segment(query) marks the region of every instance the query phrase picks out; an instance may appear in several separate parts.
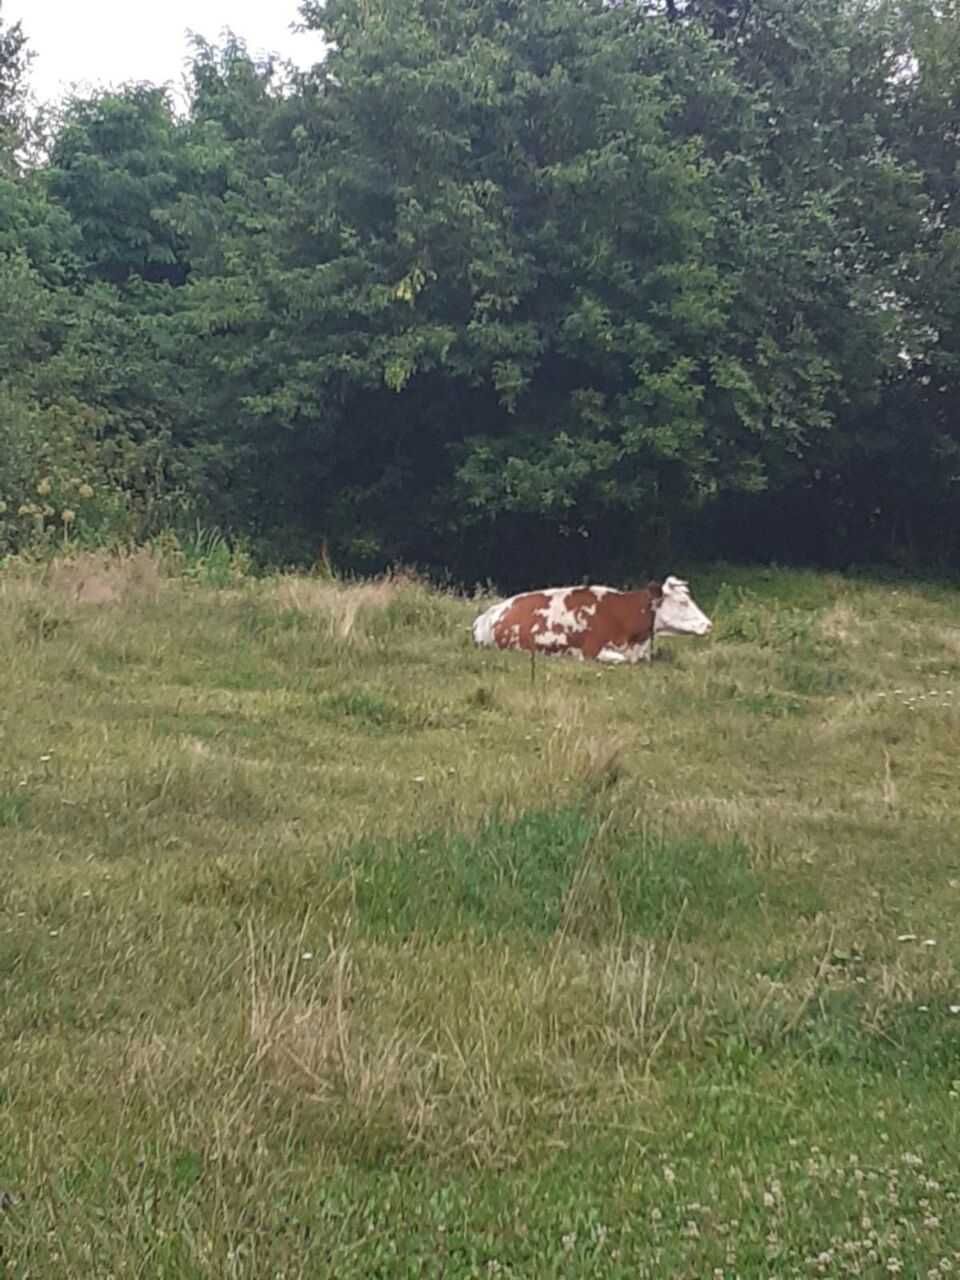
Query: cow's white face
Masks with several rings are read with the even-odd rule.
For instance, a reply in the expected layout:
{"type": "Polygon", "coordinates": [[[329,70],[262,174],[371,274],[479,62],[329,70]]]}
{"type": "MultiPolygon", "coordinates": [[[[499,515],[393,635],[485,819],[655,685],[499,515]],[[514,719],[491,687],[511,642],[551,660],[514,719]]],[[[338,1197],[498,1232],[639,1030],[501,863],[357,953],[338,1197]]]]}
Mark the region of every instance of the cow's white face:
{"type": "Polygon", "coordinates": [[[666,634],[704,636],[712,630],[712,623],[693,601],[686,581],[670,576],[662,584],[662,599],[656,611],[655,620],[655,632],[666,634]]]}

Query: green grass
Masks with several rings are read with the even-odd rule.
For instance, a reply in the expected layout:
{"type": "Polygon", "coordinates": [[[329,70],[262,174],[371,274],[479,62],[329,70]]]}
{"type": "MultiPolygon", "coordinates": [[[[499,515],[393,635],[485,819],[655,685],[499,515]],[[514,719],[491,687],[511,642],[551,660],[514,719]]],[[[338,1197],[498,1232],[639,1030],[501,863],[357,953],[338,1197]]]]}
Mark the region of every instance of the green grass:
{"type": "Polygon", "coordinates": [[[664,641],[652,666],[625,670],[540,660],[532,686],[526,657],[473,650],[468,629],[477,605],[404,580],[346,585],[312,579],[243,580],[214,544],[198,547],[176,580],[113,566],[104,592],[80,569],[44,577],[12,565],[0,579],[0,656],[10,685],[0,720],[0,1277],[39,1277],[633,1277],[943,1276],[960,1271],[960,788],[960,597],[943,585],[711,566],[690,574],[696,598],[716,621],[709,641],[664,641]],[[83,580],[92,604],[62,586],[83,580]]]}
{"type": "Polygon", "coordinates": [[[689,907],[683,935],[699,929],[712,918],[716,902],[725,902],[724,931],[760,910],[764,883],[750,867],[747,848],[732,841],[715,845],[699,838],[665,840],[645,830],[606,831],[598,816],[583,809],[557,809],[544,812],[532,811],[511,822],[490,821],[472,836],[433,832],[412,840],[381,844],[370,842],[349,851],[332,866],[333,883],[350,881],[356,926],[373,936],[454,936],[469,930],[487,937],[532,935],[549,938],[561,930],[598,942],[617,932],[668,937],[689,907]]]}

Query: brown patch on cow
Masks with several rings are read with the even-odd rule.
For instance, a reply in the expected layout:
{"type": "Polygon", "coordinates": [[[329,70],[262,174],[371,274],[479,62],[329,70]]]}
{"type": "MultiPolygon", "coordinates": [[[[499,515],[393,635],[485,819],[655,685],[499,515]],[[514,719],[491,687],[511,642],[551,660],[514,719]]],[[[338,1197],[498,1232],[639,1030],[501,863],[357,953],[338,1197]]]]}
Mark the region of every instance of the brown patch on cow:
{"type": "Polygon", "coordinates": [[[501,648],[517,648],[527,650],[541,647],[534,644],[536,635],[542,630],[540,611],[548,607],[549,597],[544,593],[529,593],[517,598],[514,604],[501,618],[494,627],[493,634],[497,646],[501,648]]]}
{"type": "Polygon", "coordinates": [[[584,657],[595,658],[608,644],[619,647],[641,644],[653,639],[656,608],[662,598],[662,590],[659,583],[652,582],[644,589],[639,591],[610,594],[599,600],[595,623],[590,629],[587,641],[583,647],[584,657]]]}
{"type": "Polygon", "coordinates": [[[45,577],[45,585],[53,592],[71,602],[99,606],[114,604],[129,598],[154,599],[158,596],[162,580],[158,563],[149,551],[143,550],[128,556],[85,553],[53,560],[45,577]]]}

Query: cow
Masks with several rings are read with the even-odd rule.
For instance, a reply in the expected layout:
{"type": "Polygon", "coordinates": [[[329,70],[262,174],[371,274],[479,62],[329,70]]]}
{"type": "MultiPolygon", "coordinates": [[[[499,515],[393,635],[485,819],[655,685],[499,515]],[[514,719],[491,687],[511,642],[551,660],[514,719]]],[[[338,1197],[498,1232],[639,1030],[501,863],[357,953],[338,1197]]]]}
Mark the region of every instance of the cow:
{"type": "Polygon", "coordinates": [[[712,623],[692,600],[687,582],[670,575],[662,582],[652,581],[639,591],[620,591],[604,586],[590,586],[551,588],[520,594],[493,605],[477,617],[471,629],[476,646],[523,650],[534,653],[561,654],[615,664],[651,661],[654,634],[705,635],[711,631],[712,623]]]}

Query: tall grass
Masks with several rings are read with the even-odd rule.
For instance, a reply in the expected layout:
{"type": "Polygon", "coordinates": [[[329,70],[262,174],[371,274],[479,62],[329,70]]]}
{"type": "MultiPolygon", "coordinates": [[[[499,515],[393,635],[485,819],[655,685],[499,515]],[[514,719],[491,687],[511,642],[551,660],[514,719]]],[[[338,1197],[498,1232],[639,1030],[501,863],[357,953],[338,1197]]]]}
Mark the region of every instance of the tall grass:
{"type": "Polygon", "coordinates": [[[364,583],[288,576],[251,580],[214,544],[183,558],[86,558],[0,575],[0,660],[8,674],[0,752],[0,1274],[20,1277],[683,1276],[948,1275],[960,1265],[956,1155],[960,1113],[960,848],[955,760],[960,722],[960,605],[949,590],[715,567],[692,579],[696,596],[716,622],[709,641],[667,641],[650,669],[618,670],[554,660],[530,668],[521,656],[473,650],[468,627],[476,605],[402,575],[364,583]]]}

